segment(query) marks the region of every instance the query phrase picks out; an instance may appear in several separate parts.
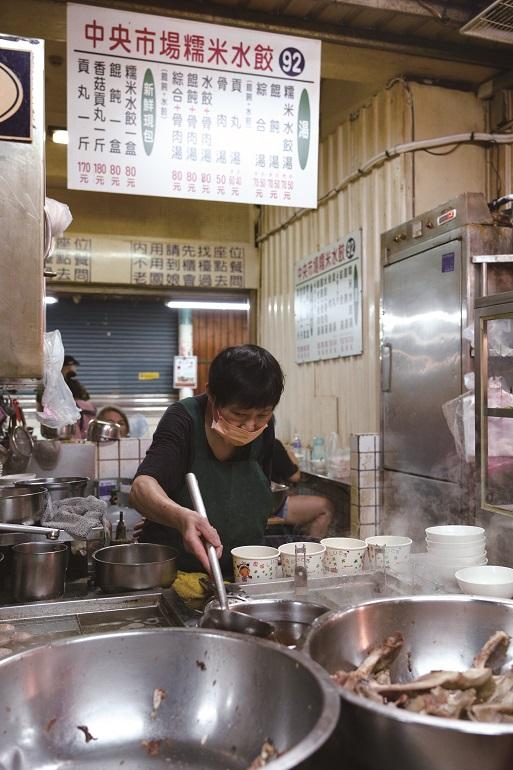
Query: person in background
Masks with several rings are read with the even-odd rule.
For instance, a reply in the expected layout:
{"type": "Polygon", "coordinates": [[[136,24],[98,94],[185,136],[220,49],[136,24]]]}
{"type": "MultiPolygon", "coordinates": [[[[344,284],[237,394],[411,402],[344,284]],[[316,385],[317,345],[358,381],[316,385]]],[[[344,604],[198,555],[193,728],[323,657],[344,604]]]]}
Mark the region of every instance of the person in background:
{"type": "MultiPolygon", "coordinates": [[[[303,528],[308,536],[320,540],[326,536],[334,514],[334,504],[327,498],[315,495],[288,495],[280,509],[273,514],[269,521],[270,524],[284,523],[303,528]]],[[[286,484],[295,483],[300,480],[300,472],[296,459],[291,450],[287,451],[281,442],[275,437],[273,447],[271,478],[275,483],[286,484]]]]}
{"type": "Polygon", "coordinates": [[[70,390],[77,406],[81,412],[81,417],[77,424],[77,431],[80,438],[87,438],[87,431],[89,422],[96,416],[96,408],[90,399],[90,395],[87,390],[78,379],[76,368],[80,364],[72,355],[66,354],[64,357],[63,366],[61,371],[66,383],[70,390]]]}
{"type": "Polygon", "coordinates": [[[90,401],[90,396],[87,390],[77,378],[77,372],[76,368],[80,363],[71,355],[65,355],[61,372],[75,400],[90,401]]]}
{"type": "Polygon", "coordinates": [[[280,399],[284,385],[283,373],[278,361],[266,350],[253,344],[224,348],[211,363],[206,393],[171,404],[156,429],[150,449],[139,467],[131,489],[129,503],[146,518],[140,541],[171,545],[178,550],[177,568],[189,572],[210,571],[204,540],[215,546],[224,575],[232,576],[231,548],[238,546],[263,544],[265,527],[273,507],[270,479],[274,434],[273,412],[280,399]],[[185,477],[188,472],[196,474],[210,523],[206,522],[192,507],[185,477]]]}
{"type": "Polygon", "coordinates": [[[120,427],[120,437],[127,437],[130,433],[130,424],[127,416],[121,409],[116,406],[110,405],[105,405],[96,413],[96,419],[98,420],[117,423],[120,427]]]}

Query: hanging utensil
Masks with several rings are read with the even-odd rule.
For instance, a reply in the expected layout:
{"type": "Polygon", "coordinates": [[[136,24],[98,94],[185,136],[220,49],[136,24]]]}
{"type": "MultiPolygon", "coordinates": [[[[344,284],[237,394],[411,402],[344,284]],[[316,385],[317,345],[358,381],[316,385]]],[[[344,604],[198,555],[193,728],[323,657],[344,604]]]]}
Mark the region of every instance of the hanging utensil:
{"type": "MultiPolygon", "coordinates": [[[[215,547],[206,541],[205,545],[220,605],[219,609],[213,608],[204,614],[199,624],[203,627],[220,629],[262,637],[269,637],[273,632],[274,628],[271,624],[229,609],[225,587],[215,547]]],[[[187,472],[186,481],[195,510],[208,522],[208,518],[195,474],[187,472]]]]}

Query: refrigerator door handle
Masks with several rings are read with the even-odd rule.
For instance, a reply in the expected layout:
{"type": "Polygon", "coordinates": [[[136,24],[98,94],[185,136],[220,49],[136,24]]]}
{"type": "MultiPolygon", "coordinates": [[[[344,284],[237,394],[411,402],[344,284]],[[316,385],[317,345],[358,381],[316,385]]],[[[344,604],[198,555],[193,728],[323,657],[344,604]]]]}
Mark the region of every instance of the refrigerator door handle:
{"type": "Polygon", "coordinates": [[[383,343],[381,351],[381,386],[382,392],[390,392],[391,388],[391,377],[392,355],[392,345],[389,343],[383,343]]]}

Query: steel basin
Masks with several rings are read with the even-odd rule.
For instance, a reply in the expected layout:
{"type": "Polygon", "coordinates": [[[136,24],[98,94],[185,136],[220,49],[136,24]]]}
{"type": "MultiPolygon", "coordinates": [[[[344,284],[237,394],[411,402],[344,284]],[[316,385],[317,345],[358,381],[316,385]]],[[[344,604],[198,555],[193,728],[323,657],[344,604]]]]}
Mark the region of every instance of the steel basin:
{"type": "Polygon", "coordinates": [[[4,770],[72,767],[111,769],[169,768],[179,770],[244,770],[259,753],[263,743],[268,737],[284,755],[271,763],[273,770],[315,766],[304,762],[326,741],[338,721],[339,695],[321,668],[305,657],[268,642],[232,634],[175,628],[107,634],[67,639],[21,653],[0,662],[0,711],[2,715],[2,738],[0,742],[0,765],[4,770]],[[151,758],[141,741],[162,739],[159,755],[151,758]],[[153,694],[156,687],[164,689],[167,696],[157,711],[153,711],[153,694]],[[86,727],[95,739],[87,743],[79,725],[86,727]]]}
{"type": "Polygon", "coordinates": [[[0,523],[6,524],[25,523],[34,523],[40,520],[40,516],[44,509],[47,493],[45,489],[40,486],[29,486],[0,486],[0,523]]]}
{"type": "Polygon", "coordinates": [[[15,486],[27,488],[30,487],[42,487],[48,490],[50,496],[53,501],[65,499],[72,497],[84,497],[89,478],[85,477],[73,477],[56,477],[38,478],[16,482],[15,486]]]}
{"type": "Polygon", "coordinates": [[[306,635],[315,619],[328,611],[328,607],[318,604],[304,601],[263,599],[246,602],[233,601],[229,599],[230,606],[240,612],[273,624],[275,629],[274,634],[275,641],[286,646],[297,648],[302,646],[306,635]]]}
{"type": "MultiPolygon", "coordinates": [[[[314,621],[303,650],[332,674],[338,669],[350,669],[359,665],[368,650],[394,631],[403,632],[406,642],[392,669],[392,681],[407,681],[435,669],[462,670],[469,667],[475,654],[491,634],[502,629],[513,637],[513,602],[465,596],[417,596],[371,601],[350,609],[328,613],[314,621]]],[[[360,770],[398,770],[492,770],[511,770],[513,753],[513,724],[487,724],[425,716],[377,704],[340,688],[341,713],[337,734],[341,752],[349,752],[348,762],[358,761],[360,770]]],[[[503,668],[509,669],[513,662],[513,643],[503,668]]]]}
{"type": "Polygon", "coordinates": [[[158,587],[169,587],[174,581],[177,571],[176,563],[178,552],[169,546],[154,544],[134,544],[107,546],[96,551],[93,556],[93,560],[96,584],[106,592],[130,590],[140,590],[158,587]]]}

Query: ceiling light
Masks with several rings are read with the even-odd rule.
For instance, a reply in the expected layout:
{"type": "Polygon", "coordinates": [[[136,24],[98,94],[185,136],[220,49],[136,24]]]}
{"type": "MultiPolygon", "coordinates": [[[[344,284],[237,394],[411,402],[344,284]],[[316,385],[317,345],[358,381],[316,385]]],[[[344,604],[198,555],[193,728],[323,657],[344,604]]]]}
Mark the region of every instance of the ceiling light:
{"type": "Polygon", "coordinates": [[[68,145],[68,130],[61,128],[51,128],[50,126],[49,131],[50,137],[54,143],[68,145]]]}
{"type": "Polygon", "coordinates": [[[249,301],[218,301],[172,300],[166,303],[167,307],[174,309],[214,310],[239,311],[248,311],[250,307],[249,301]]]}
{"type": "Polygon", "coordinates": [[[53,296],[46,296],[45,295],[44,300],[45,305],[50,305],[55,304],[58,302],[58,298],[53,296]]]}

